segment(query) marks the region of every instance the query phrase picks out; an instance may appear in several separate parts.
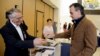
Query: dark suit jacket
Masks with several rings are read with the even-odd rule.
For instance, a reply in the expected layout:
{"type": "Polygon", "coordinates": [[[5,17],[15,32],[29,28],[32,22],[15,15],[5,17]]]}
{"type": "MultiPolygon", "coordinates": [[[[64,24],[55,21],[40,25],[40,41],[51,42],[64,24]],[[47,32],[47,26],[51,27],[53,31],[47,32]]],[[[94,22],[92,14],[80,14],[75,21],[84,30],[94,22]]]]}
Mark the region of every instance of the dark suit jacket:
{"type": "Polygon", "coordinates": [[[70,52],[70,56],[92,56],[96,49],[97,45],[97,41],[96,32],[96,28],[92,22],[85,17],[79,22],[79,23],[75,29],[74,28],[74,24],[72,27],[68,32],[66,32],[56,35],[55,38],[58,37],[67,38],[71,37],[71,43],[70,52]]]}
{"type": "Polygon", "coordinates": [[[3,37],[5,44],[5,48],[6,46],[5,50],[5,54],[3,55],[8,56],[29,56],[28,48],[33,48],[34,47],[33,43],[34,37],[33,37],[28,34],[22,24],[21,26],[20,26],[23,33],[24,39],[24,41],[22,41],[17,31],[13,25],[8,21],[6,24],[7,25],[4,25],[1,29],[1,33],[3,37]],[[26,35],[26,39],[25,37],[26,35]]]}

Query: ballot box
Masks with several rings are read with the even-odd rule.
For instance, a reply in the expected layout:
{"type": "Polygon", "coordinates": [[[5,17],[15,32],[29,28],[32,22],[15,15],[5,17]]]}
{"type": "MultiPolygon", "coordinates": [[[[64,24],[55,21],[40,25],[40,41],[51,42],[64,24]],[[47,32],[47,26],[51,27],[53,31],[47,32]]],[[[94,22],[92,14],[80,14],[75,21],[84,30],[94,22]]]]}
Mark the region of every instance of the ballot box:
{"type": "MultiPolygon", "coordinates": [[[[53,40],[51,40],[47,39],[48,43],[47,45],[37,46],[36,45],[37,50],[34,56],[50,56],[54,56],[55,52],[55,49],[58,44],[59,43],[57,43],[53,40]]],[[[31,53],[33,53],[31,48],[30,52],[30,56],[33,56],[33,54],[31,53]]],[[[57,56],[57,55],[56,54],[56,56],[57,56]]]]}
{"type": "MultiPolygon", "coordinates": [[[[30,56],[65,56],[70,56],[70,43],[66,42],[67,43],[63,42],[55,42],[49,46],[37,46],[37,47],[39,51],[38,50],[35,54],[35,55],[32,54],[32,50],[30,50],[30,56]],[[39,49],[40,49],[41,50],[39,50],[39,49]]],[[[52,42],[54,41],[49,41],[52,42]]]]}
{"type": "Polygon", "coordinates": [[[37,52],[35,56],[54,56],[55,47],[49,46],[39,46],[37,47],[41,50],[37,52]]]}
{"type": "Polygon", "coordinates": [[[61,43],[61,56],[70,56],[70,44],[68,43],[61,43]]]}

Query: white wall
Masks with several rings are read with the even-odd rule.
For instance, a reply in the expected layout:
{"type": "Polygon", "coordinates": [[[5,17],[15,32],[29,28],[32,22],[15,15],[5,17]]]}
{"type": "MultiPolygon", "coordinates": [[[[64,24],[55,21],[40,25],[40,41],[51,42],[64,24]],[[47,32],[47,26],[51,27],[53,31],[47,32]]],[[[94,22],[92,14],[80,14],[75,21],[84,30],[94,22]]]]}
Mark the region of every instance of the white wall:
{"type": "Polygon", "coordinates": [[[60,25],[58,33],[59,32],[63,32],[63,25],[65,22],[70,23],[71,21],[71,19],[69,11],[69,6],[73,3],[77,2],[77,0],[60,0],[61,2],[59,3],[61,3],[60,7],[59,11],[60,9],[60,21],[59,25],[60,25]]]}
{"type": "Polygon", "coordinates": [[[60,25],[59,24],[60,20],[59,13],[59,9],[57,8],[55,9],[54,10],[54,22],[58,23],[56,25],[57,29],[57,33],[59,30],[60,25]]]}

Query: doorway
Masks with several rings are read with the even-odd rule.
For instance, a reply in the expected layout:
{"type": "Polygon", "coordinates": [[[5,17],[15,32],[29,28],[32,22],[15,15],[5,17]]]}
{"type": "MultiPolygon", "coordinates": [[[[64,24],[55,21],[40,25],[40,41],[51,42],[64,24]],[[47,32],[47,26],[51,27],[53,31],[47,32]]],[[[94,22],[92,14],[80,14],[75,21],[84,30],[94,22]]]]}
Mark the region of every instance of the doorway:
{"type": "Polygon", "coordinates": [[[38,11],[36,11],[36,36],[38,37],[42,37],[43,30],[44,22],[44,12],[38,11]]]}

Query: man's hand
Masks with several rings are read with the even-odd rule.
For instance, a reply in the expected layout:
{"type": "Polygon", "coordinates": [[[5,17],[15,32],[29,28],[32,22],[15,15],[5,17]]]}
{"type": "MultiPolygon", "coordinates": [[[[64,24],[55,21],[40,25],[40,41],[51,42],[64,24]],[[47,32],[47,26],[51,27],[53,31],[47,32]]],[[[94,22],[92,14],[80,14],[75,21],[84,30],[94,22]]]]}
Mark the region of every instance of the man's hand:
{"type": "Polygon", "coordinates": [[[41,38],[35,38],[34,41],[33,41],[35,46],[39,46],[47,43],[47,41],[41,38]]]}

